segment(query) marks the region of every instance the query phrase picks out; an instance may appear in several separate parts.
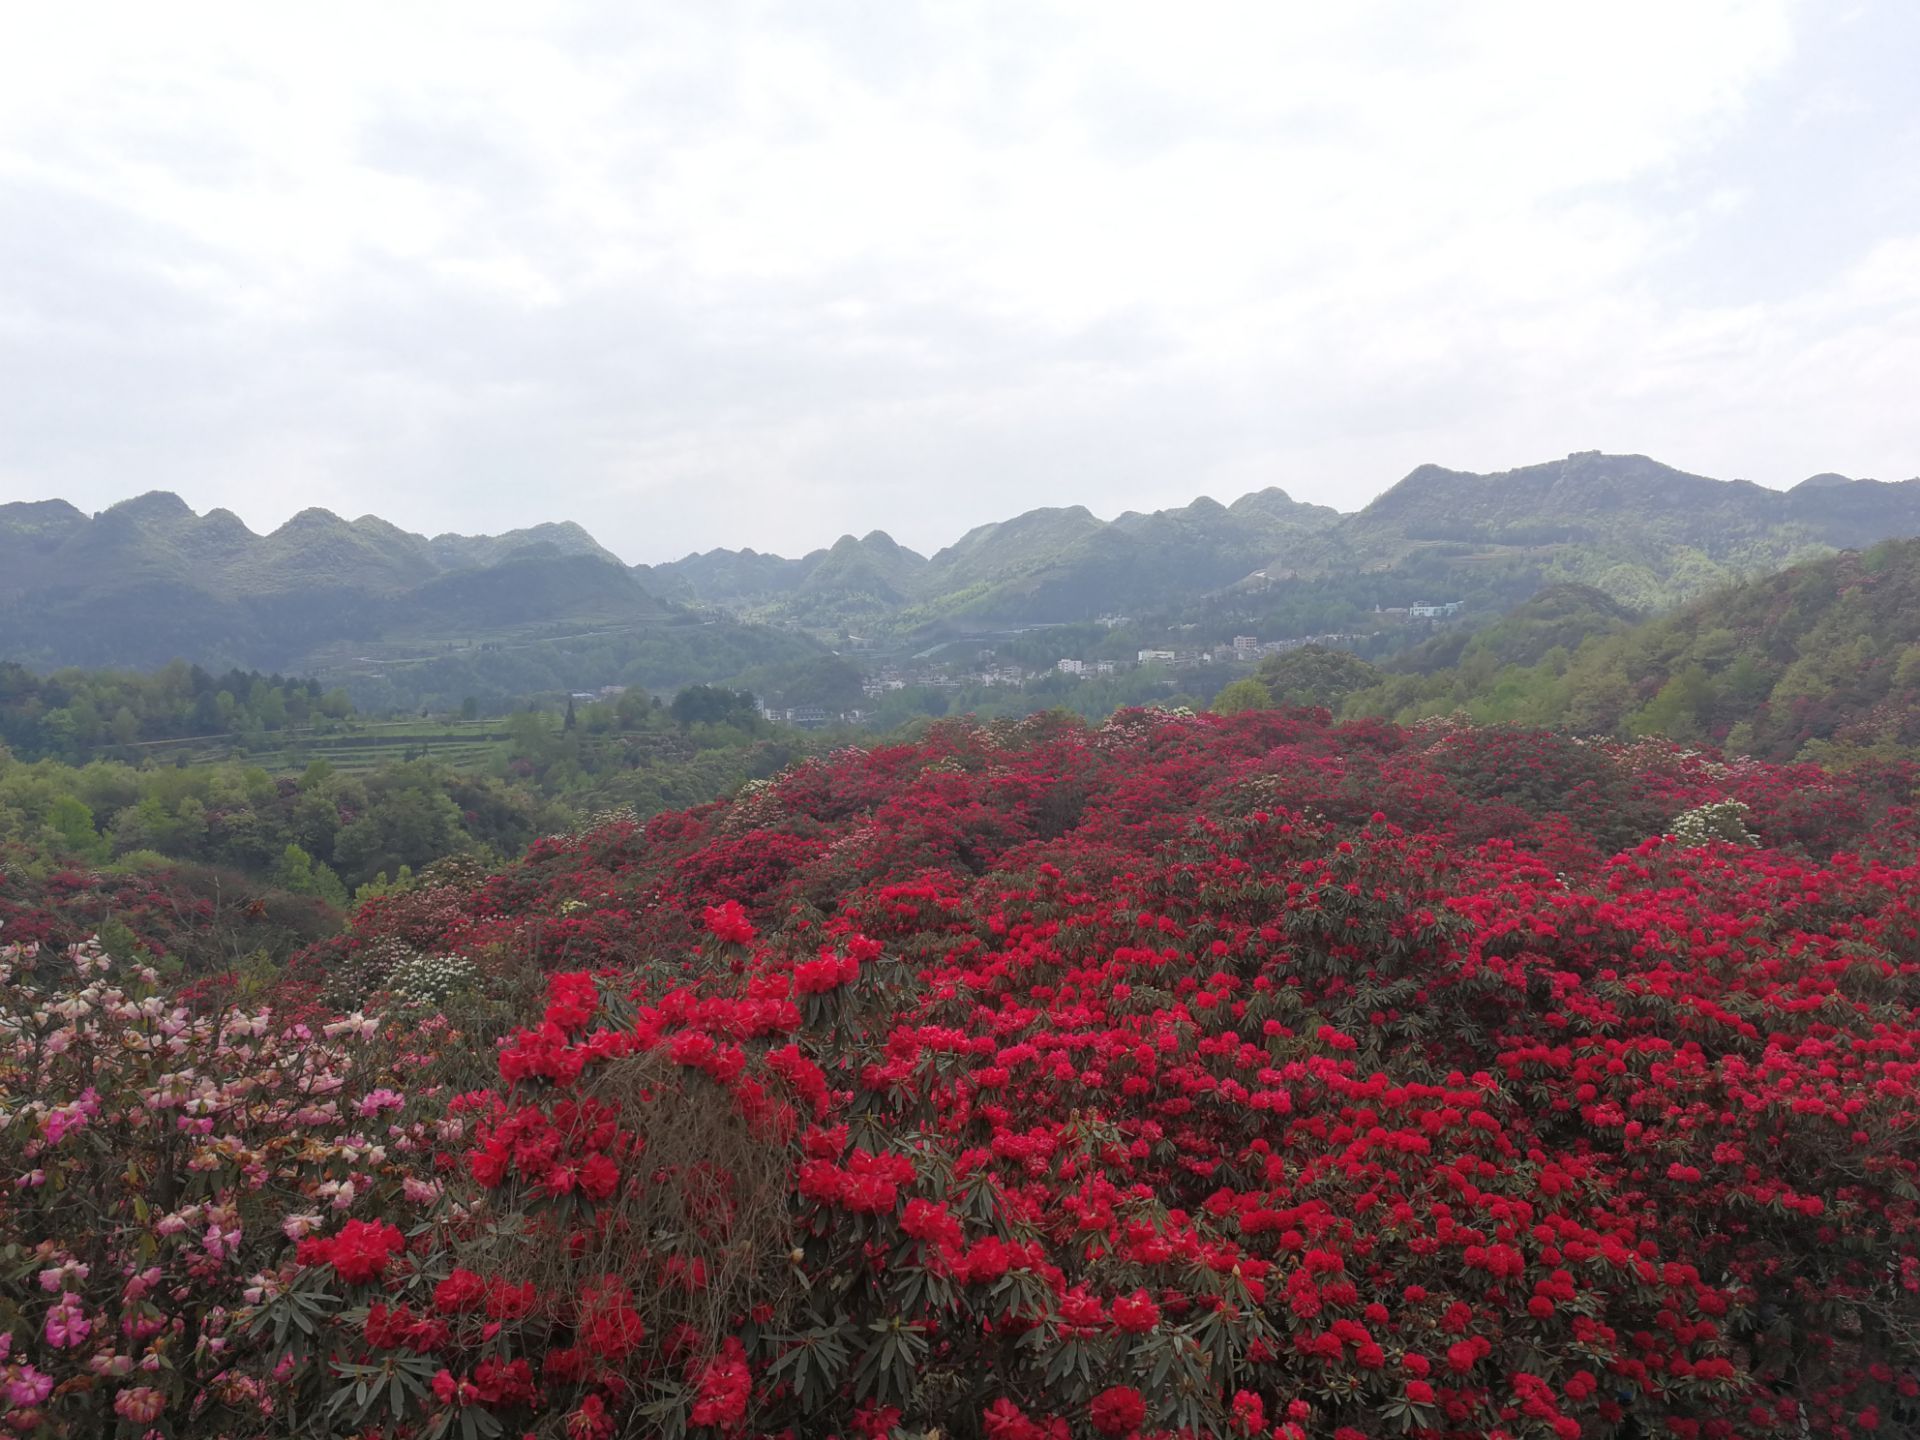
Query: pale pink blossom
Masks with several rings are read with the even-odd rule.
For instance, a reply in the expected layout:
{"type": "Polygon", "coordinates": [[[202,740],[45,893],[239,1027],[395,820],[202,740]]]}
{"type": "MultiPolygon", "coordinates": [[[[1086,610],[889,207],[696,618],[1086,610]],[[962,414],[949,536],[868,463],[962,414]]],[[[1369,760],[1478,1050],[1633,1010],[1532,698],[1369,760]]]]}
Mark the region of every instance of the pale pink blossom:
{"type": "Polygon", "coordinates": [[[431,1204],[438,1199],[442,1188],[439,1182],[424,1181],[409,1175],[403,1182],[403,1197],[411,1204],[423,1206],[431,1204]]]}
{"type": "Polygon", "coordinates": [[[355,1109],[362,1118],[372,1118],[385,1110],[403,1108],[405,1101],[404,1096],[388,1087],[381,1087],[372,1091],[355,1105],[355,1109]]]}
{"type": "Polygon", "coordinates": [[[48,1293],[57,1293],[62,1290],[68,1277],[84,1282],[90,1273],[90,1266],[70,1260],[60,1265],[39,1271],[38,1280],[41,1288],[48,1293]]]}

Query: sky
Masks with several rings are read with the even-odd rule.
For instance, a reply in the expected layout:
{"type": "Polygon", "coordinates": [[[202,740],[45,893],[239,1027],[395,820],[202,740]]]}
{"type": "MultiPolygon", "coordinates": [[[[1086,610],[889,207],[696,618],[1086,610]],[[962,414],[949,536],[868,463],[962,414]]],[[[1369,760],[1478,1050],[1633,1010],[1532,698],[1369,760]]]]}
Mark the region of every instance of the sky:
{"type": "Polygon", "coordinates": [[[1823,470],[1892,480],[1920,473],[1920,5],[1784,0],[1275,4],[1270,0],[818,0],[754,3],[99,4],[78,0],[0,14],[0,500],[63,497],[90,511],[156,488],[270,529],[310,505],[437,534],[575,519],[633,563],[729,545],[793,554],[876,528],[927,552],[976,525],[1041,505],[1083,504],[1102,516],[1280,485],[1297,498],[1354,510],[1420,463],[1492,471],[1590,449],[1645,453],[1694,472],[1784,486],[1823,470]]]}

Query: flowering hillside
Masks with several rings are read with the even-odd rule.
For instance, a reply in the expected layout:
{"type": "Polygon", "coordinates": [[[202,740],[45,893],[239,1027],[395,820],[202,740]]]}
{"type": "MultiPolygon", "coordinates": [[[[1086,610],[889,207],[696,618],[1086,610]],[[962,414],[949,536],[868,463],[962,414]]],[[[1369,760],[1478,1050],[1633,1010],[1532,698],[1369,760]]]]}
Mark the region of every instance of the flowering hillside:
{"type": "Polygon", "coordinates": [[[13,951],[0,978],[0,1311],[1,1423],[24,1435],[746,1436],[952,1436],[1007,1440],[1144,1435],[1599,1437],[1912,1434],[1920,1430],[1920,841],[1912,768],[1826,772],[1520,732],[1328,724],[1322,712],[1254,711],[1227,719],[1128,712],[1094,731],[1046,718],[814,760],[727,802],[539,843],[503,874],[374,900],[345,935],[309,949],[277,1005],[247,1011],[165,996],[91,952],[13,951]]]}

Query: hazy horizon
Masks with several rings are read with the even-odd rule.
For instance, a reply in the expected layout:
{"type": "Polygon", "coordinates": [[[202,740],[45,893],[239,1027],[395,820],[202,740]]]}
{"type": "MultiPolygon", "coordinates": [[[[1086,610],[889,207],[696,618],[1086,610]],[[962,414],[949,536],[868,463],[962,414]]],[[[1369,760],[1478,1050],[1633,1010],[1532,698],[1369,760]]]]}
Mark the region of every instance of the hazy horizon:
{"type": "Polygon", "coordinates": [[[1422,462],[1492,472],[1597,447],[1781,489],[1822,470],[1897,480],[1920,470],[1920,119],[1906,68],[1920,46],[1920,10],[1892,3],[1720,0],[1575,11],[1497,0],[1431,13],[1376,3],[1308,11],[1221,0],[1182,9],[1122,4],[846,4],[793,11],[741,3],[636,14],[595,5],[466,7],[456,28],[391,7],[46,7],[9,18],[0,72],[0,500],[62,497],[90,511],[155,488],[269,531],[305,507],[379,516],[412,531],[493,532],[571,518],[630,562],[738,545],[792,556],[876,528],[924,553],[1027,508],[1081,504],[1102,517],[1277,487],[1350,512],[1422,462]]]}

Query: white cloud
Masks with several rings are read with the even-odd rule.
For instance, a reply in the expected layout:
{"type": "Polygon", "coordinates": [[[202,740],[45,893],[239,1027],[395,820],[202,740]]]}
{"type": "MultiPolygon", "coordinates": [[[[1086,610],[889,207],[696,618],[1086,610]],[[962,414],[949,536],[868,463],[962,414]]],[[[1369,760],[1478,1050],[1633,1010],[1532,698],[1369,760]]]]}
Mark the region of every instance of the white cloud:
{"type": "Polygon", "coordinates": [[[794,551],[878,524],[923,547],[1031,503],[1161,504],[1273,482],[1350,508],[1421,460],[1490,468],[1593,446],[1644,449],[1696,469],[1785,483],[1812,469],[1912,471],[1920,431],[1900,385],[1920,337],[1908,263],[1920,226],[1914,188],[1878,184],[1869,223],[1852,236],[1742,223],[1781,212],[1764,138],[1813,148],[1792,180],[1807,204],[1856,196],[1846,177],[1911,171],[1902,82],[1876,60],[1920,25],[1896,0],[1848,15],[1779,0],[1630,0],[1599,6],[1201,3],[846,3],[811,6],[45,6],[9,20],[0,60],[0,489],[102,503],[156,484],[269,525],[311,502],[437,530],[577,517],[634,560],[724,543],[794,551]]]}

